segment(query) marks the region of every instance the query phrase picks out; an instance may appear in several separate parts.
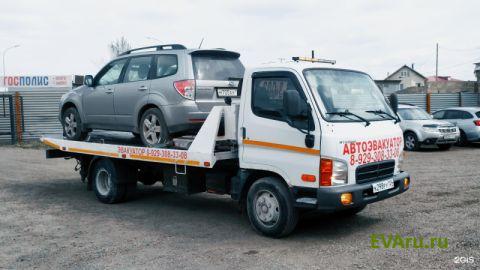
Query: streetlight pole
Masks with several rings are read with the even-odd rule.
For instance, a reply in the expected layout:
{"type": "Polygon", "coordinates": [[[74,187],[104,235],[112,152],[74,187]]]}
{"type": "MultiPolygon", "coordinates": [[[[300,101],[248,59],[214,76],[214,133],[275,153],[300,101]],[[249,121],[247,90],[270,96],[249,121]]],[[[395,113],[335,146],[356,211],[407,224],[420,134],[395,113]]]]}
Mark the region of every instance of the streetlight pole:
{"type": "Polygon", "coordinates": [[[15,45],[7,48],[3,51],[3,72],[4,88],[6,88],[5,83],[6,72],[5,63],[5,56],[8,50],[20,47],[20,45],[18,44],[15,45]]]}

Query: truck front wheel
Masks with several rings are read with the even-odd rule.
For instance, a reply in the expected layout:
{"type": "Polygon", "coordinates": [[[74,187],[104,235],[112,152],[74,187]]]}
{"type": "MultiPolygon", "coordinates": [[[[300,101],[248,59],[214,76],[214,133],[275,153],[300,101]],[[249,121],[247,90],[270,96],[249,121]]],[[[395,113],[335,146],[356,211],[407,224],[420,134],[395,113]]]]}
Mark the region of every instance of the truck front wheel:
{"type": "Polygon", "coordinates": [[[272,177],[267,177],[257,180],[250,188],[247,197],[247,213],[252,227],[258,232],[264,235],[277,238],[285,236],[291,233],[297,224],[298,218],[298,210],[294,207],[292,197],[286,186],[279,179],[272,177]]]}

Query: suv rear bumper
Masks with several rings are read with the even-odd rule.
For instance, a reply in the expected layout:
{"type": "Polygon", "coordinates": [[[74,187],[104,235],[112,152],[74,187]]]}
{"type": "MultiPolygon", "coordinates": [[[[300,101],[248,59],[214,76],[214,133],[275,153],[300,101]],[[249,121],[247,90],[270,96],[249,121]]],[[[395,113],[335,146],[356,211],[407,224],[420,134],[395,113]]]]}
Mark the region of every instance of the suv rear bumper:
{"type": "Polygon", "coordinates": [[[394,188],[373,194],[372,187],[372,183],[379,182],[383,180],[368,182],[370,183],[348,185],[335,187],[317,188],[310,188],[292,187],[291,190],[294,197],[296,207],[301,208],[306,208],[315,209],[324,212],[333,212],[361,206],[386,199],[402,193],[410,188],[404,186],[404,179],[408,178],[410,182],[410,176],[405,172],[401,172],[393,177],[394,183],[394,188]],[[352,204],[348,205],[343,205],[340,200],[341,194],[343,193],[351,193],[353,198],[352,204]]]}

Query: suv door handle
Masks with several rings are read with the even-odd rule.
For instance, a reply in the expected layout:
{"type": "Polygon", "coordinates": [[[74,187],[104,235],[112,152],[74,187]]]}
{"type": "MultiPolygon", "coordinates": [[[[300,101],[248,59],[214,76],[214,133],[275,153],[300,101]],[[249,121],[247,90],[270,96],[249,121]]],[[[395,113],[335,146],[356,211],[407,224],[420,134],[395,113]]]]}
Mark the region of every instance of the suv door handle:
{"type": "Polygon", "coordinates": [[[137,89],[140,91],[144,91],[148,90],[148,87],[144,86],[141,86],[137,89]]]}
{"type": "Polygon", "coordinates": [[[105,92],[105,93],[110,94],[114,92],[114,90],[112,89],[107,89],[105,92]]]}

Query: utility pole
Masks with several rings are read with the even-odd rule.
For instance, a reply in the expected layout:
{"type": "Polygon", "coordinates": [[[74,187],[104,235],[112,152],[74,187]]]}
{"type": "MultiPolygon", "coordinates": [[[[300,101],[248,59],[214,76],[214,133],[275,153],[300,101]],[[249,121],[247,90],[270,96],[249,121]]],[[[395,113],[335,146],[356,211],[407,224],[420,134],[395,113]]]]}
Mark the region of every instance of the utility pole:
{"type": "Polygon", "coordinates": [[[437,42],[436,44],[436,70],[435,81],[437,81],[438,77],[438,49],[439,47],[437,42]]]}

